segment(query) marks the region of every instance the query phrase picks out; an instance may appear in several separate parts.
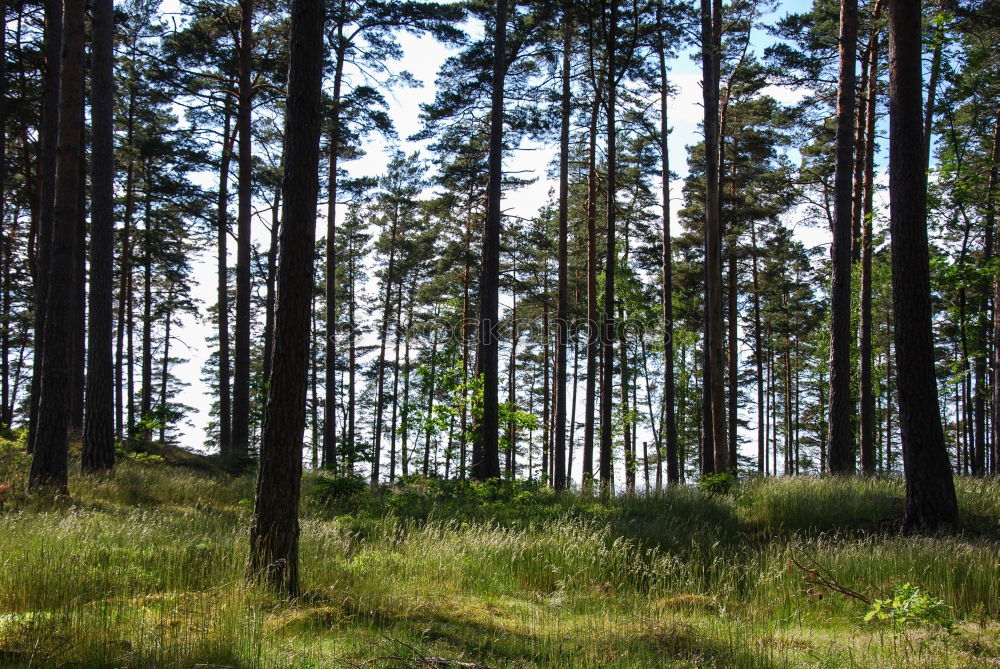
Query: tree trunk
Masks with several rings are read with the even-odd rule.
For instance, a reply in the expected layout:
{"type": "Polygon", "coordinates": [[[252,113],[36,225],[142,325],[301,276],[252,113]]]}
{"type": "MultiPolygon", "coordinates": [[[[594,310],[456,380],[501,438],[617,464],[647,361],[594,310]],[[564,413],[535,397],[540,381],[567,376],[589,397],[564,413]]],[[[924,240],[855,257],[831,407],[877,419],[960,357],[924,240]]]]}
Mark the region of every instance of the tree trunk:
{"type": "Polygon", "coordinates": [[[616,195],[617,190],[616,107],[617,82],[616,61],[618,12],[616,2],[611,2],[606,46],[608,94],[606,104],[607,130],[607,201],[605,273],[603,319],[603,356],[601,408],[600,477],[602,494],[611,494],[613,458],[612,446],[613,434],[613,398],[615,326],[616,220],[617,216],[616,195]]]}
{"type": "Polygon", "coordinates": [[[673,346],[673,308],[672,294],[673,290],[670,188],[668,102],[669,84],[666,63],[666,46],[663,39],[663,26],[662,6],[657,4],[657,23],[660,29],[657,43],[660,79],[660,141],[662,193],[661,197],[662,235],[662,287],[664,366],[664,383],[663,400],[666,425],[662,429],[666,442],[666,454],[659,450],[660,439],[657,439],[657,490],[661,489],[662,461],[665,454],[667,462],[667,483],[675,486],[679,481],[678,447],[673,346]]]}
{"type": "MultiPolygon", "coordinates": [[[[1000,263],[994,271],[992,288],[993,296],[993,348],[991,364],[992,378],[992,446],[990,462],[990,473],[994,475],[1000,473],[1000,410],[1000,263]]],[[[998,175],[1000,175],[1000,108],[998,108],[994,129],[991,168],[988,182],[986,216],[986,226],[996,234],[996,219],[998,184],[998,175]]],[[[994,256],[1000,256],[1000,244],[994,244],[994,256]]]]}
{"type": "Polygon", "coordinates": [[[751,221],[750,225],[751,241],[751,273],[753,297],[754,321],[754,348],[757,401],[756,407],[757,423],[758,460],[757,465],[758,474],[763,475],[767,473],[765,440],[766,434],[765,424],[766,416],[763,379],[763,354],[760,292],[758,266],[758,254],[755,222],[751,221]]]}
{"type": "Polygon", "coordinates": [[[921,79],[921,9],[919,3],[902,0],[890,0],[890,215],[894,315],[898,322],[907,326],[895,328],[900,419],[906,486],[904,527],[909,530],[933,530],[940,527],[958,525],[958,510],[951,469],[943,438],[934,369],[926,214],[926,173],[923,167],[923,147],[920,108],[922,92],[921,79]]]}
{"type": "Polygon", "coordinates": [[[487,197],[487,212],[483,236],[483,251],[480,287],[479,340],[477,350],[477,375],[482,377],[483,389],[482,416],[475,427],[471,476],[478,481],[500,477],[498,447],[499,418],[498,395],[498,340],[500,251],[504,98],[504,83],[506,71],[506,44],[507,0],[497,0],[496,12],[492,81],[487,197]]]}
{"type": "Polygon", "coordinates": [[[435,327],[432,340],[430,370],[430,381],[428,391],[427,409],[426,413],[427,421],[427,426],[425,430],[425,439],[423,459],[423,476],[428,476],[430,472],[430,450],[432,436],[431,423],[433,419],[434,409],[436,370],[436,365],[438,341],[438,329],[435,327]]]}
{"type": "Polygon", "coordinates": [[[562,86],[559,171],[559,198],[558,213],[559,219],[558,260],[556,372],[556,389],[554,462],[555,474],[553,483],[556,490],[565,489],[567,481],[566,462],[566,443],[568,324],[569,315],[568,306],[568,173],[570,122],[571,118],[571,82],[570,53],[572,46],[572,24],[569,14],[570,2],[563,2],[562,86]]]}
{"type": "Polygon", "coordinates": [[[829,383],[829,472],[835,474],[852,474],[855,470],[855,460],[852,427],[853,406],[850,383],[851,333],[851,291],[852,185],[854,145],[855,79],[857,40],[857,0],[841,0],[840,21],[840,60],[837,100],[836,159],[834,193],[834,212],[831,249],[832,266],[829,383]]]}
{"type": "MultiPolygon", "coordinates": [[[[87,189],[86,172],[86,87],[81,97],[78,122],[80,126],[80,150],[78,156],[79,185],[74,250],[74,266],[72,286],[71,344],[72,348],[71,355],[70,433],[73,439],[82,441],[85,395],[86,340],[87,320],[86,312],[87,294],[87,189]]],[[[83,74],[79,85],[85,87],[83,74]]]]}
{"type": "Polygon", "coordinates": [[[41,380],[44,356],[45,317],[47,312],[48,287],[52,250],[54,204],[60,107],[61,55],[63,35],[63,3],[58,0],[45,0],[44,5],[45,26],[43,52],[45,67],[43,82],[40,131],[39,184],[39,210],[34,282],[34,348],[30,394],[27,446],[29,453],[34,449],[38,424],[38,402],[41,396],[41,380]]]}
{"type": "Polygon", "coordinates": [[[38,409],[33,456],[29,478],[29,488],[51,487],[62,493],[68,493],[67,431],[70,421],[69,392],[70,388],[71,320],[75,235],[79,214],[79,156],[81,149],[81,129],[79,120],[83,103],[83,72],[85,5],[84,0],[66,0],[61,60],[58,137],[50,256],[39,389],[38,409]]]}
{"type": "MultiPolygon", "coordinates": [[[[869,476],[874,475],[876,462],[874,436],[875,429],[874,396],[872,372],[872,228],[874,181],[875,121],[878,74],[878,30],[873,26],[867,50],[867,73],[864,121],[864,141],[858,143],[859,161],[864,164],[863,174],[856,173],[855,178],[863,178],[863,188],[855,190],[862,202],[856,206],[862,226],[861,251],[861,278],[859,344],[860,370],[860,444],[862,473],[869,476]]],[[[874,11],[873,22],[878,20],[881,7],[880,1],[874,11]]]]}
{"type": "Polygon", "coordinates": [[[398,284],[396,307],[395,338],[393,372],[392,407],[390,439],[389,483],[392,484],[395,478],[397,455],[396,447],[397,443],[397,423],[399,407],[398,400],[400,348],[402,333],[401,320],[403,283],[401,279],[398,284]]]}
{"type": "Polygon", "coordinates": [[[153,310],[152,273],[153,269],[152,254],[152,214],[151,176],[148,164],[143,167],[145,192],[144,197],[143,259],[143,309],[142,330],[140,419],[147,427],[143,432],[142,439],[149,442],[152,438],[152,430],[148,427],[152,406],[152,328],[153,310]]]}
{"type": "Polygon", "coordinates": [[[384,391],[385,369],[386,341],[392,308],[392,292],[395,270],[395,254],[397,243],[397,236],[399,217],[398,205],[395,205],[391,219],[389,257],[385,280],[382,321],[379,330],[379,338],[380,346],[376,372],[377,378],[377,385],[374,428],[372,450],[372,466],[370,474],[370,482],[372,487],[377,486],[379,479],[379,472],[385,396],[384,391]]]}
{"type": "Polygon", "coordinates": [[[252,26],[254,11],[253,0],[240,0],[240,36],[238,48],[239,73],[238,90],[238,192],[235,339],[232,408],[232,457],[245,458],[249,449],[251,297],[252,284],[251,277],[252,153],[251,138],[252,108],[252,26]]]}
{"type": "MultiPolygon", "coordinates": [[[[345,54],[342,23],[338,23],[338,41],[334,51],[335,57],[334,80],[330,122],[328,156],[326,255],[326,275],[325,290],[326,312],[326,352],[324,373],[325,395],[323,434],[323,450],[327,465],[336,471],[338,467],[336,433],[336,344],[337,325],[336,304],[336,210],[338,186],[338,167],[340,136],[340,102],[345,54]]],[[[348,447],[353,448],[353,433],[352,429],[348,447]]],[[[353,343],[354,335],[353,330],[350,336],[353,343]]],[[[353,406],[350,413],[353,417],[353,406]]]]}
{"type": "Polygon", "coordinates": [[[113,0],[95,0],[93,11],[92,82],[91,114],[92,132],[90,276],[88,340],[84,434],[81,467],[84,471],[110,470],[114,464],[114,388],[112,346],[113,329],[114,247],[114,170],[113,103],[114,99],[113,48],[114,41],[113,0]]]}
{"type": "Polygon", "coordinates": [[[281,231],[275,337],[283,344],[275,349],[261,447],[253,522],[250,534],[249,577],[265,582],[271,589],[291,597],[298,593],[298,512],[309,348],[310,308],[314,276],[313,265],[318,178],[323,36],[323,5],[317,0],[293,0],[285,129],[286,155],[284,186],[286,195],[285,218],[281,231]]]}
{"type": "Polygon", "coordinates": [[[508,369],[508,402],[510,413],[508,424],[508,445],[505,462],[505,469],[508,479],[514,480],[516,471],[517,426],[515,416],[517,401],[516,375],[517,349],[520,336],[517,317],[517,294],[516,257],[511,267],[512,277],[512,284],[511,291],[512,305],[511,320],[512,324],[511,347],[508,369]]]}
{"type": "Polygon", "coordinates": [[[231,432],[232,422],[230,382],[229,303],[228,280],[228,258],[227,243],[229,231],[228,210],[228,190],[229,172],[232,153],[231,146],[234,136],[231,130],[232,117],[227,96],[224,105],[224,130],[221,148],[219,186],[217,210],[217,322],[219,381],[218,397],[219,407],[219,445],[221,454],[228,457],[232,452],[232,441],[231,432]]]}
{"type": "Polygon", "coordinates": [[[597,363],[598,346],[600,341],[598,317],[597,258],[597,229],[596,224],[598,188],[597,159],[597,138],[600,103],[600,85],[595,81],[595,94],[591,109],[589,133],[588,164],[587,236],[587,348],[584,432],[581,489],[588,489],[593,480],[594,433],[598,368],[597,363]]]}
{"type": "MultiPolygon", "coordinates": [[[[280,212],[282,193],[282,187],[279,182],[275,188],[271,209],[272,216],[271,220],[269,250],[267,261],[265,308],[265,320],[262,363],[262,377],[264,382],[265,392],[264,402],[266,399],[266,388],[270,378],[271,361],[274,345],[273,335],[274,327],[274,313],[276,298],[276,291],[275,287],[279,236],[281,219],[280,212]]],[[[324,452],[324,464],[327,456],[324,452]]]]}
{"type": "Polygon", "coordinates": [[[721,19],[708,0],[701,0],[701,24],[705,147],[706,154],[705,253],[705,297],[704,414],[705,428],[702,469],[703,473],[720,473],[730,470],[728,443],[726,437],[726,417],[724,404],[721,269],[721,237],[719,176],[719,46],[716,32],[721,28],[721,19]]]}

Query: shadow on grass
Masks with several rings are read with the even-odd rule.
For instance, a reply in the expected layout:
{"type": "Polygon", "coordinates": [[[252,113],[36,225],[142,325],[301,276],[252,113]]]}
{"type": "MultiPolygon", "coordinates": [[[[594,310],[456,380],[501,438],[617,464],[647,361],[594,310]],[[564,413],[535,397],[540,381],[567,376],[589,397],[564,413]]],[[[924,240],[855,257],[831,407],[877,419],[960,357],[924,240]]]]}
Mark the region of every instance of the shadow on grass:
{"type": "Polygon", "coordinates": [[[353,637],[356,650],[343,659],[345,664],[367,662],[366,666],[391,667],[426,666],[426,657],[440,657],[494,667],[563,667],[626,668],[680,666],[750,667],[766,669],[779,667],[772,658],[743,646],[740,639],[720,623],[718,638],[689,622],[667,617],[639,622],[625,616],[616,620],[601,617],[578,619],[542,618],[513,620],[496,610],[496,621],[475,619],[473,611],[463,612],[457,603],[452,611],[395,604],[373,605],[348,597],[337,605],[303,610],[287,632],[306,635],[328,630],[353,637]],[[368,639],[368,643],[358,644],[358,635],[368,639]]]}

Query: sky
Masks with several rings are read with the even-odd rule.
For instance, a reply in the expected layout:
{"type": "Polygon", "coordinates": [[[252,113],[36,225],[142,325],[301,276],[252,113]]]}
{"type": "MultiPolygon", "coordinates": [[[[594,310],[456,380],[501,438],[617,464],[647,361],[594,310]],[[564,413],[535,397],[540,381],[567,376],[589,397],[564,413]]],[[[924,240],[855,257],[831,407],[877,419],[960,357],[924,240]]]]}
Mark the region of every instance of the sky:
{"type": "MultiPolygon", "coordinates": [[[[449,49],[429,37],[402,35],[400,40],[405,56],[398,64],[399,69],[406,69],[424,84],[418,88],[399,87],[388,95],[391,116],[395,122],[399,141],[391,145],[379,138],[368,142],[366,155],[360,159],[343,162],[343,167],[353,176],[378,175],[385,171],[391,148],[398,147],[408,154],[426,147],[421,143],[406,140],[420,128],[419,115],[420,105],[434,100],[436,72],[449,54],[449,49]]],[[[670,63],[670,78],[677,91],[669,103],[671,166],[677,177],[672,181],[672,206],[675,215],[680,206],[681,183],[687,172],[687,146],[701,141],[702,103],[700,63],[691,58],[690,49],[670,63]]],[[[189,359],[175,368],[176,377],[189,384],[178,399],[196,410],[189,415],[189,424],[182,427],[179,442],[189,448],[201,449],[212,401],[201,381],[201,370],[212,350],[208,342],[215,328],[208,318],[186,317],[178,335],[178,341],[189,359]]],[[[523,177],[537,176],[537,182],[506,195],[503,205],[505,213],[532,219],[549,199],[555,184],[545,174],[558,148],[554,145],[526,152],[516,152],[504,162],[505,170],[520,170],[523,177]]],[[[216,300],[216,259],[209,250],[195,259],[195,280],[194,297],[201,302],[203,311],[216,300]]],[[[826,230],[796,226],[796,235],[808,246],[827,244],[829,235],[826,230]]],[[[803,0],[781,3],[776,11],[761,18],[769,24],[786,13],[807,10],[810,3],[803,0]]],[[[773,40],[758,28],[752,36],[752,47],[759,55],[773,40]]],[[[782,102],[791,103],[799,100],[797,92],[775,87],[767,92],[782,102]]],[[[254,237],[266,249],[268,233],[261,220],[254,223],[254,237]]],[[[748,449],[755,448],[755,432],[742,433],[748,449]]],[[[638,440],[652,440],[652,434],[640,435],[638,440]]],[[[321,216],[317,228],[326,228],[321,216]]],[[[789,222],[794,225],[794,211],[789,222]]]]}

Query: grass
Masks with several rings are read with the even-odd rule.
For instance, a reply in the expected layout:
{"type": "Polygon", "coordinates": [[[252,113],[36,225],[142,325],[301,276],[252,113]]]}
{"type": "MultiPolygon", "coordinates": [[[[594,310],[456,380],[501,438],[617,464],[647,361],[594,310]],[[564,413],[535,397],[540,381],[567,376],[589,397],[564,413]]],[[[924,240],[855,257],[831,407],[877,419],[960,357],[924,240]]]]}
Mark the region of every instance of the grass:
{"type": "MultiPolygon", "coordinates": [[[[896,533],[903,489],[899,480],[751,480],[724,497],[685,487],[657,495],[597,500],[523,484],[475,485],[419,479],[374,494],[309,474],[305,480],[301,548],[303,597],[287,603],[242,583],[253,483],[249,477],[225,478],[208,468],[172,465],[150,456],[126,459],[110,477],[72,477],[72,501],[51,502],[13,493],[0,520],[0,667],[428,667],[429,656],[502,667],[994,667],[1000,657],[1000,481],[960,479],[956,482],[967,532],[952,536],[910,537],[896,533]],[[884,597],[894,585],[908,581],[950,605],[957,624],[951,632],[928,625],[896,626],[862,622],[867,606],[806,582],[792,559],[821,563],[843,585],[872,597],[884,597]]],[[[21,491],[26,460],[11,446],[0,448],[0,476],[21,491]]]]}

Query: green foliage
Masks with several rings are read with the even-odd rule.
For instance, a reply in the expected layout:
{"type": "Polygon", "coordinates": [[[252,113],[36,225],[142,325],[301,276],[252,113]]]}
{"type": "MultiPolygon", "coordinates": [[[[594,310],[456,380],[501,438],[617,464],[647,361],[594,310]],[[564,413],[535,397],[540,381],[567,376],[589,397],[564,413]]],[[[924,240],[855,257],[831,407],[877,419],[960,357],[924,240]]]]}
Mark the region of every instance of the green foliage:
{"type": "Polygon", "coordinates": [[[700,477],[698,484],[701,489],[712,494],[721,495],[726,495],[732,492],[737,483],[737,477],[728,471],[716,474],[705,474],[700,477]]]}
{"type": "Polygon", "coordinates": [[[875,599],[870,610],[864,617],[865,622],[880,621],[890,622],[896,628],[915,623],[938,626],[950,631],[955,627],[951,608],[941,599],[935,598],[910,583],[902,583],[893,587],[890,597],[885,599],[875,599]]]}
{"type": "Polygon", "coordinates": [[[304,493],[307,497],[307,501],[324,508],[341,511],[353,510],[369,486],[361,476],[333,476],[321,473],[314,475],[310,475],[304,488],[304,493]]]}

